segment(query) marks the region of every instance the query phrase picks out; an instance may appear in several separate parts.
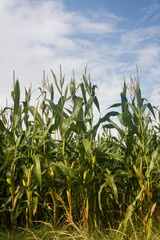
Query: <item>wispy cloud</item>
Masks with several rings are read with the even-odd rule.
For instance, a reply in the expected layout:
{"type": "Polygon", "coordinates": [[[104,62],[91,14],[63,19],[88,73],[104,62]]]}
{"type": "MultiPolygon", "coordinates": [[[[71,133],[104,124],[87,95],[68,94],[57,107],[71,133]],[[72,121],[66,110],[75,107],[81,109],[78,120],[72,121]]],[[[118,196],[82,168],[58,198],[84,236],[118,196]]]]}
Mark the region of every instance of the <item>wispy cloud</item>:
{"type": "Polygon", "coordinates": [[[154,64],[155,64],[160,61],[160,46],[156,45],[152,45],[154,44],[150,45],[149,45],[141,50],[139,50],[138,63],[142,66],[148,66],[148,67],[154,64]]]}
{"type": "Polygon", "coordinates": [[[150,2],[150,6],[146,8],[143,8],[142,11],[144,12],[144,16],[141,21],[145,21],[149,19],[150,19],[150,21],[154,22],[156,20],[160,17],[160,12],[159,14],[160,8],[160,3],[159,3],[156,1],[151,0],[150,2]]]}
{"type": "Polygon", "coordinates": [[[0,90],[0,105],[4,105],[5,100],[3,95],[7,95],[11,84],[12,72],[14,68],[21,83],[22,89],[29,86],[31,81],[35,87],[41,80],[43,70],[46,70],[51,79],[50,68],[53,68],[56,74],[59,74],[59,65],[62,65],[63,71],[66,75],[66,80],[70,80],[72,74],[72,70],[75,69],[76,80],[81,79],[82,73],[87,63],[88,65],[88,70],[91,74],[91,78],[98,86],[98,91],[102,112],[106,111],[106,108],[115,102],[119,101],[119,96],[124,75],[128,76],[135,73],[135,65],[138,64],[142,68],[146,70],[141,73],[150,76],[154,72],[156,80],[158,78],[159,66],[156,66],[160,53],[159,39],[160,37],[160,26],[143,27],[131,29],[125,29],[120,25],[127,20],[106,10],[88,11],[88,15],[82,13],[67,10],[61,1],[54,0],[50,1],[38,0],[40,1],[2,0],[0,3],[0,27],[1,31],[0,46],[0,60],[1,64],[0,69],[0,75],[1,79],[5,79],[5,83],[0,90]]]}
{"type": "Polygon", "coordinates": [[[151,101],[154,106],[160,108],[160,103],[159,105],[160,101],[160,84],[156,85],[155,85],[152,91],[151,96],[151,101]]]}

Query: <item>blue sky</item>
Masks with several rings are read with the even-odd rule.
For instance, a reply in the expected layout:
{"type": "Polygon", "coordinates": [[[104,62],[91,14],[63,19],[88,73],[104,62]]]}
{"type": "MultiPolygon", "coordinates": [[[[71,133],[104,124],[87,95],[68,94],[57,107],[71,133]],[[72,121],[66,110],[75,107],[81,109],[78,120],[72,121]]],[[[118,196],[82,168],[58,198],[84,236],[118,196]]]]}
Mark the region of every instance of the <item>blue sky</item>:
{"type": "Polygon", "coordinates": [[[69,82],[72,75],[72,70],[74,69],[77,83],[81,81],[85,66],[88,65],[88,73],[90,73],[92,82],[97,84],[98,88],[97,93],[100,103],[102,114],[106,113],[108,106],[120,101],[120,94],[123,83],[123,75],[129,84],[130,75],[134,78],[136,75],[136,64],[138,65],[140,82],[143,95],[154,105],[159,105],[160,101],[160,0],[154,0],[80,0],[0,0],[0,29],[1,33],[0,42],[0,77],[1,81],[0,96],[0,106],[5,106],[6,98],[9,96],[12,89],[12,74],[14,69],[16,72],[16,77],[20,82],[22,93],[25,87],[28,88],[32,82],[33,88],[38,87],[43,75],[43,70],[45,70],[51,83],[52,79],[50,68],[59,76],[59,65],[61,64],[66,77],[66,82],[69,82]]]}

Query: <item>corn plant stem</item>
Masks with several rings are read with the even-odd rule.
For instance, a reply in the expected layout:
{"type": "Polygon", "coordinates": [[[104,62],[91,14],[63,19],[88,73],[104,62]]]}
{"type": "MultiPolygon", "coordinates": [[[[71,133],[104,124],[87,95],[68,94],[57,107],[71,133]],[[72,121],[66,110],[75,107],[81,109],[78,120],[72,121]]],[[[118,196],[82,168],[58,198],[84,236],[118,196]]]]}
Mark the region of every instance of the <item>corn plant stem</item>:
{"type": "MultiPolygon", "coordinates": [[[[66,177],[67,185],[67,190],[66,191],[67,197],[69,208],[70,217],[69,217],[71,221],[73,219],[72,214],[72,201],[71,192],[70,181],[69,176],[66,177]]],[[[65,165],[66,166],[67,166],[67,162],[65,156],[65,139],[63,139],[63,157],[65,165]]]]}
{"type": "Polygon", "coordinates": [[[97,228],[98,228],[97,221],[97,213],[96,215],[97,202],[96,189],[96,184],[95,182],[93,186],[94,196],[94,227],[97,228]]]}
{"type": "MultiPolygon", "coordinates": [[[[44,100],[43,93],[42,94],[42,121],[44,124],[44,117],[43,104],[44,100]]],[[[43,151],[45,155],[45,139],[43,139],[43,151]]],[[[42,126],[43,136],[44,138],[44,126],[42,126]]],[[[44,82],[45,80],[45,74],[44,76],[44,82]]],[[[44,88],[43,91],[44,93],[44,88]]]]}
{"type": "Polygon", "coordinates": [[[56,230],[56,200],[53,201],[54,207],[54,227],[56,230]]]}
{"type": "MultiPolygon", "coordinates": [[[[147,171],[147,183],[148,187],[147,185],[147,190],[149,193],[149,195],[150,195],[150,182],[149,167],[147,157],[145,151],[145,147],[144,134],[142,122],[141,120],[140,124],[141,122],[142,137],[142,147],[144,155],[145,163],[146,161],[147,171]]],[[[149,212],[151,209],[151,201],[150,196],[148,196],[147,195],[149,202],[149,212]]]]}
{"type": "Polygon", "coordinates": [[[86,223],[85,221],[86,225],[86,229],[88,232],[89,228],[88,224],[89,212],[89,200],[87,196],[86,202],[85,205],[86,203],[85,210],[85,217],[86,223]]]}
{"type": "Polygon", "coordinates": [[[27,185],[27,196],[28,210],[28,215],[27,228],[29,224],[30,227],[31,229],[32,221],[31,216],[32,218],[31,213],[31,192],[30,188],[31,178],[31,166],[28,170],[28,174],[27,185]]]}
{"type": "MultiPolygon", "coordinates": [[[[91,123],[91,130],[93,130],[93,109],[92,107],[90,111],[91,123]]],[[[91,149],[93,137],[93,133],[92,132],[90,139],[90,147],[91,149]]]]}

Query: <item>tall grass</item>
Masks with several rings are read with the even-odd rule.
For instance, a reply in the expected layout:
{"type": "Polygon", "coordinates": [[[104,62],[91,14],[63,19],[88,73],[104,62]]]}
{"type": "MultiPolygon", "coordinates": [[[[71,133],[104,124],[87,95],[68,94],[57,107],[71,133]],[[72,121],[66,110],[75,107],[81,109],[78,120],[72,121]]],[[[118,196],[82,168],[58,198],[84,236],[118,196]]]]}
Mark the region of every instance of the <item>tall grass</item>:
{"type": "Polygon", "coordinates": [[[152,233],[152,225],[160,220],[160,159],[159,122],[156,116],[158,109],[152,106],[141,94],[138,77],[138,70],[136,81],[130,80],[130,85],[124,84],[120,97],[120,102],[112,105],[107,113],[95,123],[94,116],[94,107],[100,112],[100,108],[96,92],[97,86],[92,84],[85,70],[82,81],[77,85],[73,76],[69,84],[65,88],[64,79],[61,68],[59,81],[53,72],[53,84],[46,81],[44,73],[42,85],[39,89],[40,93],[37,103],[33,107],[30,103],[33,94],[31,88],[25,91],[25,99],[21,101],[19,81],[16,81],[12,92],[13,106],[4,108],[0,115],[0,219],[0,223],[3,228],[9,227],[14,230],[15,226],[25,226],[29,228],[36,226],[38,221],[44,221],[53,222],[54,228],[65,223],[66,219],[84,228],[89,232],[92,229],[114,228],[123,233],[134,232],[135,223],[141,226],[146,238],[149,239],[152,233]],[[116,129],[117,135],[113,136],[109,129],[116,129]],[[54,99],[55,91],[59,92],[59,99],[54,99]],[[118,123],[113,121],[111,117],[117,117],[118,123]]]}

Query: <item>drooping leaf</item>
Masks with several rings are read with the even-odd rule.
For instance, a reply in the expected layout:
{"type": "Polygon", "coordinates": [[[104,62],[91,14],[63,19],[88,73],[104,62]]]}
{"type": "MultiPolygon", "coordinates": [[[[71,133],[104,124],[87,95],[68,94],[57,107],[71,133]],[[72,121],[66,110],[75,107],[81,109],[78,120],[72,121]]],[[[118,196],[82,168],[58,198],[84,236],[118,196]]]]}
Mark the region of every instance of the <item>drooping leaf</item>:
{"type": "Polygon", "coordinates": [[[94,103],[96,106],[99,112],[100,112],[100,108],[98,100],[96,96],[94,96],[94,103]]]}
{"type": "Polygon", "coordinates": [[[156,119],[155,113],[153,109],[153,107],[149,102],[147,105],[148,108],[151,112],[154,118],[156,119]]]}
{"type": "Polygon", "coordinates": [[[38,121],[41,126],[45,126],[44,125],[43,121],[39,113],[34,106],[28,106],[28,109],[31,113],[35,119],[36,120],[38,121]]]}
{"type": "Polygon", "coordinates": [[[102,212],[103,212],[101,202],[101,197],[102,191],[105,187],[109,186],[111,188],[112,192],[112,193],[114,196],[116,202],[118,202],[118,195],[117,188],[112,175],[107,175],[107,174],[105,175],[106,177],[105,181],[106,180],[100,187],[98,194],[98,199],[99,207],[101,211],[102,212]]]}
{"type": "Polygon", "coordinates": [[[60,88],[59,88],[56,76],[52,70],[51,70],[53,77],[55,83],[58,91],[59,91],[60,95],[62,95],[60,88]]]}
{"type": "Polygon", "coordinates": [[[112,112],[107,113],[104,117],[100,118],[100,123],[102,123],[108,121],[109,121],[110,117],[117,116],[119,115],[119,112],[114,111],[110,111],[112,112]]]}
{"type": "Polygon", "coordinates": [[[135,206],[137,202],[141,197],[144,190],[143,188],[136,197],[135,199],[128,207],[125,214],[125,219],[120,223],[119,227],[120,231],[122,228],[123,232],[126,232],[127,225],[128,221],[131,217],[134,210],[135,206]]]}
{"type": "Polygon", "coordinates": [[[121,105],[121,103],[117,103],[112,105],[108,108],[108,109],[116,107],[120,107],[121,105]]]}

